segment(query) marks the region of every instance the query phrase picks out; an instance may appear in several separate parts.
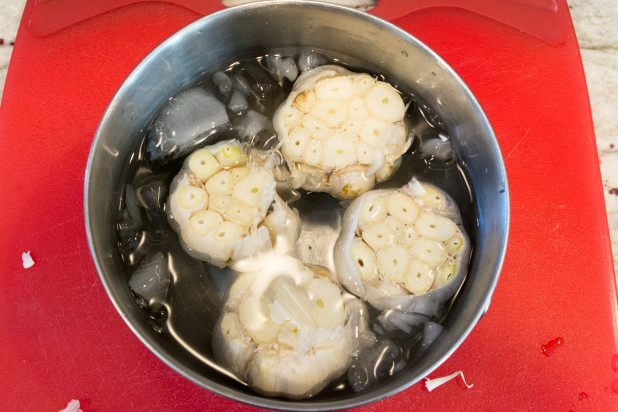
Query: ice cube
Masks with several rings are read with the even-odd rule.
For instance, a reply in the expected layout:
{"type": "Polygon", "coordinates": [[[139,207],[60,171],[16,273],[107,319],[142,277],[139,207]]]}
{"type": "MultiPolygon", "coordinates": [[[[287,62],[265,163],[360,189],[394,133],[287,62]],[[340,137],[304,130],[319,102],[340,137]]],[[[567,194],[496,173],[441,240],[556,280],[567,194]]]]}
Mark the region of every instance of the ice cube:
{"type": "Polygon", "coordinates": [[[267,55],[264,60],[267,68],[271,73],[273,77],[277,82],[281,83],[285,77],[286,78],[293,83],[298,75],[298,68],[293,58],[291,57],[283,58],[280,56],[271,55],[267,55]]]}
{"type": "Polygon", "coordinates": [[[274,80],[266,69],[256,62],[248,62],[236,73],[247,81],[250,86],[250,91],[252,96],[257,104],[262,107],[264,112],[273,111],[279,104],[281,100],[285,97],[279,84],[274,80]]]}
{"type": "Polygon", "coordinates": [[[251,109],[240,116],[236,116],[233,121],[234,129],[241,138],[241,140],[248,143],[254,147],[264,150],[269,150],[278,145],[279,140],[275,132],[270,119],[264,115],[252,109],[251,109]]]}
{"type": "Polygon", "coordinates": [[[367,388],[375,382],[375,377],[372,376],[366,366],[360,363],[361,362],[354,361],[350,366],[347,373],[348,381],[352,389],[356,392],[360,392],[367,388]]]}
{"type": "Polygon", "coordinates": [[[200,88],[190,88],[171,98],[161,110],[150,129],[147,151],[151,160],[158,160],[168,157],[178,157],[184,154],[194,146],[202,142],[218,129],[229,128],[229,119],[224,105],[213,95],[200,88]]]}
{"type": "Polygon", "coordinates": [[[218,87],[219,91],[224,97],[228,97],[232,90],[232,81],[230,77],[223,71],[219,71],[214,74],[212,79],[214,84],[218,87]]]}
{"type": "Polygon", "coordinates": [[[160,215],[163,213],[164,205],[167,198],[167,192],[168,194],[167,186],[164,182],[157,180],[148,182],[137,188],[136,192],[141,205],[148,210],[151,214],[160,215]]]}
{"type": "Polygon", "coordinates": [[[421,146],[421,151],[424,157],[432,157],[440,160],[447,161],[454,157],[454,152],[453,148],[449,139],[440,134],[440,137],[430,139],[424,142],[421,146]]]}
{"type": "Polygon", "coordinates": [[[302,72],[304,72],[315,68],[330,63],[327,57],[319,53],[314,50],[304,50],[299,53],[298,58],[298,68],[302,72]]]}
{"type": "Polygon", "coordinates": [[[437,323],[433,322],[429,322],[425,324],[423,336],[421,345],[424,350],[431,345],[441,334],[445,328],[443,326],[437,323]]]}
{"type": "Polygon", "coordinates": [[[124,205],[128,214],[130,221],[130,228],[136,228],[141,226],[142,222],[141,215],[138,202],[134,188],[131,184],[127,184],[125,187],[124,205]]]}
{"type": "Polygon", "coordinates": [[[232,93],[228,106],[231,112],[237,114],[247,109],[248,105],[247,99],[244,94],[240,91],[235,89],[232,93]]]}
{"type": "Polygon", "coordinates": [[[378,321],[384,334],[391,336],[398,336],[402,333],[405,335],[410,335],[419,331],[422,326],[428,321],[428,317],[417,313],[399,311],[401,310],[392,309],[382,312],[378,317],[378,321]]]}
{"type": "Polygon", "coordinates": [[[235,129],[244,141],[253,141],[258,134],[267,128],[271,124],[268,118],[254,110],[248,110],[246,114],[242,116],[239,122],[235,125],[235,129]]]}
{"type": "Polygon", "coordinates": [[[161,252],[145,257],[132,275],[129,281],[130,288],[138,295],[148,302],[151,308],[160,307],[165,300],[169,286],[171,282],[171,275],[168,266],[168,258],[161,252]]]}
{"type": "Polygon", "coordinates": [[[348,381],[353,390],[357,392],[365,389],[371,386],[380,378],[390,376],[399,371],[405,364],[405,360],[401,359],[402,355],[401,349],[392,341],[388,339],[382,339],[375,345],[363,348],[358,355],[353,361],[347,373],[348,381]]]}
{"type": "Polygon", "coordinates": [[[243,96],[248,97],[251,93],[251,86],[248,81],[245,77],[244,72],[241,71],[235,74],[233,78],[233,89],[239,91],[243,96]]]}

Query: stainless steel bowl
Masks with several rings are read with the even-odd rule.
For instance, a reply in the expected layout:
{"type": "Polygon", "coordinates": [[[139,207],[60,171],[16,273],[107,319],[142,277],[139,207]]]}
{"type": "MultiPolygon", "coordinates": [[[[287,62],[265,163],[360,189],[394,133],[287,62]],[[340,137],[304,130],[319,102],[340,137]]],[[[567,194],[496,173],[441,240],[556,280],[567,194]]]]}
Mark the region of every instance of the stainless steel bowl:
{"type": "MultiPolygon", "coordinates": [[[[137,66],[114,96],[101,121],[92,145],[85,177],[85,219],[90,248],[104,287],[124,320],[145,345],[170,367],[188,379],[208,390],[238,401],[265,408],[303,410],[329,410],[355,407],[390,396],[421,380],[454,352],[488,308],[503,262],[509,226],[509,198],[505,169],[494,133],[483,111],[469,89],[451,68],[434,52],[404,31],[373,16],[345,8],[318,3],[281,1],[254,4],[232,8],[205,17],[181,30],[160,45],[137,66]],[[183,345],[171,336],[156,332],[130,292],[126,272],[118,252],[115,222],[120,196],[118,182],[131,153],[137,148],[139,132],[149,125],[164,102],[203,73],[225,62],[257,56],[273,50],[295,49],[301,46],[328,51],[332,55],[362,62],[367,68],[386,73],[401,87],[420,96],[444,122],[472,189],[475,201],[474,221],[470,229],[474,250],[468,276],[444,322],[444,332],[419,360],[409,365],[402,371],[361,393],[346,390],[323,393],[310,400],[296,401],[268,398],[257,394],[220,371],[211,360],[209,325],[213,322],[198,288],[186,288],[184,327],[195,330],[206,329],[192,345],[183,345]],[[190,348],[197,344],[205,348],[201,354],[190,348]]],[[[202,288],[214,287],[205,281],[202,288]]]]}

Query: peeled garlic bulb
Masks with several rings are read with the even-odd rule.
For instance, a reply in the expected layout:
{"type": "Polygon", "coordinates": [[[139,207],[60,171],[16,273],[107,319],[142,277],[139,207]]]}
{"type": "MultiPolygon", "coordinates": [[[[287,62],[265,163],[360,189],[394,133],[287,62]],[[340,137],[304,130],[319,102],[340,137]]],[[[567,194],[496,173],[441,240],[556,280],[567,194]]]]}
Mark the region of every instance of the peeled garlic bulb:
{"type": "Polygon", "coordinates": [[[298,239],[300,223],[298,214],[281,201],[275,191],[276,184],[272,167],[266,167],[268,156],[253,155],[251,162],[244,147],[236,141],[224,141],[215,145],[198,149],[187,157],[180,172],[173,180],[167,204],[168,219],[179,236],[183,247],[191,256],[221,267],[262,252],[272,250],[277,240],[279,252],[284,253],[290,250],[298,239]],[[286,222],[277,226],[266,222],[286,222]]]}
{"type": "Polygon", "coordinates": [[[434,186],[412,179],[407,185],[397,190],[375,190],[364,194],[353,201],[345,212],[342,229],[334,249],[335,267],[341,283],[351,292],[364,299],[379,310],[396,310],[419,313],[429,316],[438,316],[441,305],[453,296],[465,277],[470,254],[470,242],[463,228],[458,208],[448,195],[434,186]]]}
{"type": "Polygon", "coordinates": [[[328,270],[309,267],[291,257],[273,254],[246,261],[238,266],[241,271],[247,268],[252,270],[240,275],[230,288],[223,312],[214,330],[213,347],[216,360],[234,373],[256,391],[271,396],[282,396],[294,399],[308,398],[315,395],[330,382],[343,374],[349,365],[356,347],[354,331],[367,325],[360,323],[363,319],[358,305],[349,305],[354,298],[343,293],[328,270]]]}
{"type": "Polygon", "coordinates": [[[389,84],[375,79],[367,74],[354,73],[336,65],[325,65],[306,72],[298,77],[290,94],[275,112],[273,123],[279,138],[282,152],[292,173],[295,185],[310,191],[327,192],[338,198],[354,198],[372,189],[376,183],[387,179],[397,169],[401,155],[409,148],[411,142],[403,121],[406,107],[398,91],[389,84]]]}

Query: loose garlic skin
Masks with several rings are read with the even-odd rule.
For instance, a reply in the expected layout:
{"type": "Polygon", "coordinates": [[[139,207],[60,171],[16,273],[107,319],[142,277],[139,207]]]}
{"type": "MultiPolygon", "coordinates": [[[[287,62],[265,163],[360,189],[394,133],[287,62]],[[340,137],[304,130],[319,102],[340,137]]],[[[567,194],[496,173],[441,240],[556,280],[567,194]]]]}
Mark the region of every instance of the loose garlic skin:
{"type": "Polygon", "coordinates": [[[470,242],[462,226],[458,207],[448,195],[432,185],[420,182],[413,178],[407,185],[397,190],[390,189],[370,191],[354,200],[345,212],[342,229],[334,250],[335,269],[342,284],[351,292],[360,297],[376,308],[384,311],[392,309],[420,313],[429,316],[438,316],[439,307],[455,294],[465,277],[470,256],[470,242]]]}
{"type": "Polygon", "coordinates": [[[300,222],[298,214],[287,206],[276,193],[273,170],[265,166],[267,157],[257,155],[251,160],[242,145],[235,141],[225,141],[195,151],[186,158],[181,170],[172,182],[166,208],[169,222],[178,235],[184,250],[193,257],[220,267],[224,267],[247,257],[274,249],[284,253],[291,249],[299,236],[300,222]]]}
{"type": "Polygon", "coordinates": [[[399,93],[389,84],[375,79],[367,74],[354,73],[340,66],[325,65],[304,73],[298,77],[291,92],[274,114],[273,124],[279,138],[281,151],[292,173],[294,187],[300,187],[306,190],[326,192],[340,199],[352,199],[372,189],[376,184],[389,178],[399,165],[401,156],[412,144],[403,121],[406,107],[399,93]]]}
{"type": "Polygon", "coordinates": [[[267,255],[241,262],[239,270],[251,269],[239,275],[228,291],[224,310],[215,327],[213,334],[213,348],[216,360],[258,392],[270,396],[282,396],[292,399],[302,399],[314,396],[333,380],[343,374],[348,367],[356,347],[354,332],[360,325],[361,317],[350,303],[351,295],[343,293],[331,273],[322,268],[310,267],[291,257],[280,255],[267,255]]]}

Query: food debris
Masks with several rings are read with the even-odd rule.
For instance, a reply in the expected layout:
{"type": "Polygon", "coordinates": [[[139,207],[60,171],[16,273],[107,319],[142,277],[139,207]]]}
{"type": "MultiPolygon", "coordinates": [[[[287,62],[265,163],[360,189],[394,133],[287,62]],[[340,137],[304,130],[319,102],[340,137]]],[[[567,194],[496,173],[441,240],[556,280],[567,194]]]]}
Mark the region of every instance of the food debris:
{"type": "Polygon", "coordinates": [[[447,376],[434,379],[426,378],[425,385],[428,391],[431,392],[432,390],[453,379],[459,375],[461,375],[462,380],[467,388],[472,388],[473,384],[468,385],[466,381],[462,371],[459,371],[447,376]]]}
{"type": "Polygon", "coordinates": [[[579,400],[584,400],[588,399],[588,394],[584,392],[581,392],[579,395],[579,400]]]}
{"type": "Polygon", "coordinates": [[[58,412],[83,412],[81,408],[80,409],[80,404],[79,400],[72,400],[67,404],[66,408],[58,412]]]}
{"type": "Polygon", "coordinates": [[[612,188],[609,190],[609,194],[617,195],[618,197],[618,188],[612,188]]]}
{"type": "Polygon", "coordinates": [[[34,264],[35,263],[30,255],[30,251],[22,253],[22,257],[23,267],[26,269],[32,267],[34,264]]]}
{"type": "Polygon", "coordinates": [[[548,357],[554,354],[558,349],[560,347],[563,345],[564,341],[563,339],[559,337],[550,341],[546,344],[541,346],[541,352],[548,357]]]}

